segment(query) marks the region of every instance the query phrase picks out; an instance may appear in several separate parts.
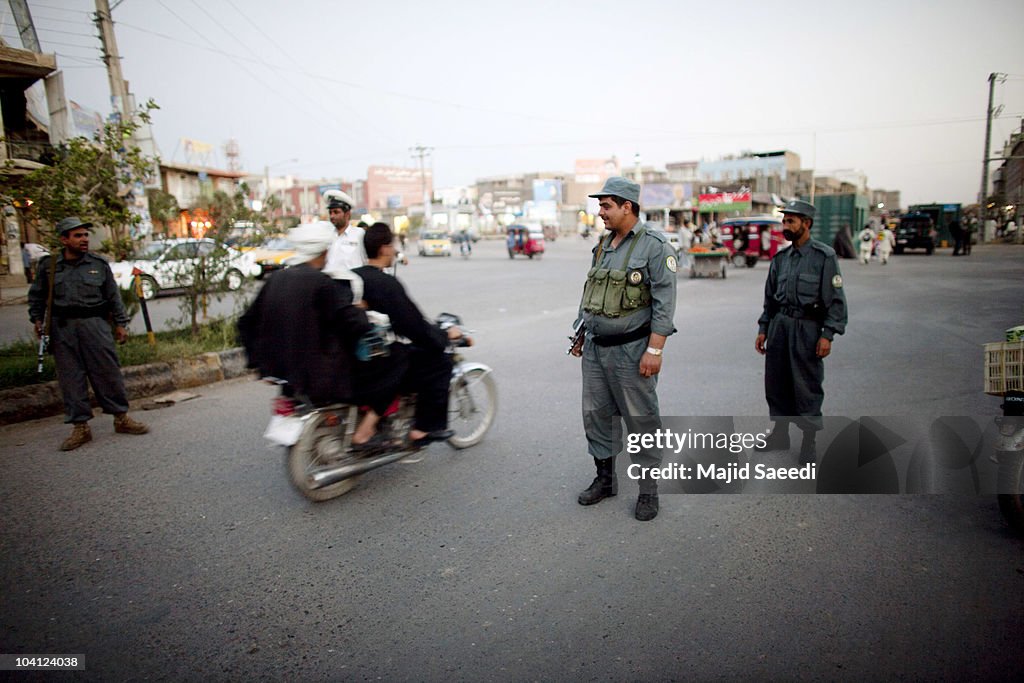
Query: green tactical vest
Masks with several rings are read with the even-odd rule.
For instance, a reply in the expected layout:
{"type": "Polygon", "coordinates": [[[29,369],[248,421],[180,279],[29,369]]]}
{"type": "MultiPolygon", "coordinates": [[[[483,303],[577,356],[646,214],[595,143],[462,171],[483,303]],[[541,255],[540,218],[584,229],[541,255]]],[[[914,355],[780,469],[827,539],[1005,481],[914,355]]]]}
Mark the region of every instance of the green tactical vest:
{"type": "MultiPolygon", "coordinates": [[[[645,281],[642,270],[620,270],[595,267],[601,258],[604,245],[603,241],[599,246],[591,268],[588,272],[583,295],[583,310],[589,313],[614,318],[626,316],[638,310],[650,307],[652,300],[649,282],[645,281]]],[[[635,234],[625,257],[625,264],[628,265],[633,250],[647,229],[643,228],[635,234]]]]}

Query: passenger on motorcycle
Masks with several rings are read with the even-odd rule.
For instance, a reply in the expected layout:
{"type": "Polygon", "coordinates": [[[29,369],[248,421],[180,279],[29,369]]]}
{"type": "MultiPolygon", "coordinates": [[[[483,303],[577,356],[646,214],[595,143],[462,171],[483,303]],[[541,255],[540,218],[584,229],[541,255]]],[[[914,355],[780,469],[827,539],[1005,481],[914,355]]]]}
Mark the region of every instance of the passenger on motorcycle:
{"type": "Polygon", "coordinates": [[[346,292],[347,282],[335,280],[323,273],[328,250],[336,236],[334,227],[325,220],[293,228],[287,236],[297,253],[289,262],[290,267],[280,271],[267,281],[238,323],[239,336],[247,352],[248,367],[257,369],[261,377],[274,377],[288,382],[283,388],[285,395],[306,398],[316,405],[348,401],[353,397],[352,364],[353,349],[360,337],[373,329],[364,312],[351,304],[351,291],[346,292]]]}
{"type": "MultiPolygon", "coordinates": [[[[411,444],[418,446],[434,441],[446,440],[452,436],[447,424],[448,396],[453,361],[446,351],[450,341],[462,338],[462,332],[456,326],[444,331],[426,319],[398,280],[384,271],[393,264],[397,252],[392,231],[386,223],[376,223],[366,230],[364,242],[369,264],[353,271],[362,278],[364,289],[363,297],[370,309],[388,315],[395,334],[409,340],[410,344],[392,343],[392,361],[396,366],[407,363],[401,378],[401,390],[417,393],[417,400],[414,424],[408,435],[411,444]]],[[[370,411],[358,427],[353,438],[354,443],[364,442],[374,434],[381,412],[375,409],[370,411]]]]}

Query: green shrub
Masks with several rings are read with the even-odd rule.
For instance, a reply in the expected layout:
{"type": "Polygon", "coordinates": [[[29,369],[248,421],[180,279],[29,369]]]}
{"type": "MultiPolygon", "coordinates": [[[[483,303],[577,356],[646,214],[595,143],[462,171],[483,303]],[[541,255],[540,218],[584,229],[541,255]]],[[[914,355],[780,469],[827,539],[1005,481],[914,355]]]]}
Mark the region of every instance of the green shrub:
{"type": "MultiPolygon", "coordinates": [[[[233,318],[214,320],[200,327],[198,334],[193,335],[189,329],[169,331],[156,333],[156,346],[149,345],[146,335],[133,335],[126,344],[116,346],[122,367],[169,361],[196,356],[203,353],[221,351],[237,346],[235,322],[233,318]]],[[[56,379],[53,356],[48,353],[44,359],[43,373],[37,373],[37,343],[19,341],[0,347],[0,389],[24,386],[56,379]]]]}

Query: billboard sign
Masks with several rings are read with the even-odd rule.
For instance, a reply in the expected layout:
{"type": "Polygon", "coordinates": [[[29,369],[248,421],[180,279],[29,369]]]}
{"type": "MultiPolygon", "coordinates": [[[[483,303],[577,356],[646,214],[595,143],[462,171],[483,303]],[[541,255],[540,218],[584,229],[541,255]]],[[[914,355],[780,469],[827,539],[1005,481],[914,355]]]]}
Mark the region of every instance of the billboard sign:
{"type": "Polygon", "coordinates": [[[69,107],[71,115],[71,126],[73,135],[93,139],[98,137],[103,128],[103,118],[98,112],[81,106],[73,101],[69,101],[69,107]]]}
{"type": "Polygon", "coordinates": [[[533,182],[533,200],[536,202],[549,202],[560,203],[562,196],[562,183],[560,180],[548,179],[535,179],[533,182]]]}
{"type": "Polygon", "coordinates": [[[700,213],[740,211],[749,211],[752,206],[751,193],[748,191],[744,192],[729,192],[710,194],[699,194],[699,209],[700,213]]]}
{"type": "Polygon", "coordinates": [[[642,186],[640,201],[642,207],[646,209],[680,209],[689,208],[693,205],[687,201],[693,198],[693,183],[649,183],[642,186]]]}

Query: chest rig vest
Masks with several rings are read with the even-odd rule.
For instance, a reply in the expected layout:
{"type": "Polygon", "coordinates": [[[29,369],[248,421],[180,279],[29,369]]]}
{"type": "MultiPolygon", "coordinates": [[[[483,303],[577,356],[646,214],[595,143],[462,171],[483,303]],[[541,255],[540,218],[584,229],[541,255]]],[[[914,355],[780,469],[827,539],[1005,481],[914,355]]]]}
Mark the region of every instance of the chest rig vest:
{"type": "MultiPolygon", "coordinates": [[[[648,279],[640,269],[620,270],[596,267],[601,260],[604,244],[603,240],[599,245],[591,268],[588,273],[583,296],[583,308],[586,312],[612,318],[622,317],[651,306],[652,299],[648,279]]],[[[634,249],[647,229],[642,227],[633,237],[623,263],[627,268],[634,249]]]]}

